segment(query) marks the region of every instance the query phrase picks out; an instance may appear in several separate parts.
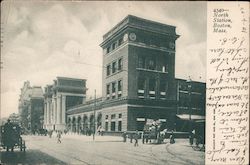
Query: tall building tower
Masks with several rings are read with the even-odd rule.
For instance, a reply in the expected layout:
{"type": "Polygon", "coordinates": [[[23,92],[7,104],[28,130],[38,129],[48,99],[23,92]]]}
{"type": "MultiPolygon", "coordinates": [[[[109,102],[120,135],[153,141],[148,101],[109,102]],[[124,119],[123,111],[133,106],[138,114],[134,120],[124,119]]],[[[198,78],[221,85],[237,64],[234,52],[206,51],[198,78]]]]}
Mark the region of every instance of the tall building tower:
{"type": "MultiPolygon", "coordinates": [[[[133,130],[137,129],[141,130],[147,118],[155,119],[164,118],[170,122],[176,114],[176,108],[175,69],[175,41],[180,36],[176,34],[176,28],[172,26],[129,15],[103,36],[103,41],[100,45],[103,49],[103,65],[105,68],[103,71],[103,82],[102,86],[104,99],[107,103],[113,100],[127,100],[126,105],[126,120],[123,124],[126,128],[122,130],[133,130]]],[[[105,127],[109,127],[109,123],[105,123],[105,127]]],[[[106,116],[107,120],[110,117],[106,116]]]]}
{"type": "Polygon", "coordinates": [[[162,127],[179,131],[184,130],[183,123],[186,123],[186,116],[192,116],[192,122],[200,119],[204,119],[204,115],[199,117],[198,115],[204,114],[205,98],[205,84],[198,82],[190,82],[175,78],[175,43],[179,36],[176,33],[176,27],[128,15],[128,16],[115,26],[103,36],[103,41],[100,45],[103,50],[103,62],[102,87],[102,98],[93,100],[81,105],[70,108],[67,112],[68,116],[67,120],[69,130],[73,132],[86,132],[87,128],[94,131],[98,128],[104,128],[106,133],[110,133],[137,130],[142,131],[145,125],[152,123],[162,122],[162,127]]]}

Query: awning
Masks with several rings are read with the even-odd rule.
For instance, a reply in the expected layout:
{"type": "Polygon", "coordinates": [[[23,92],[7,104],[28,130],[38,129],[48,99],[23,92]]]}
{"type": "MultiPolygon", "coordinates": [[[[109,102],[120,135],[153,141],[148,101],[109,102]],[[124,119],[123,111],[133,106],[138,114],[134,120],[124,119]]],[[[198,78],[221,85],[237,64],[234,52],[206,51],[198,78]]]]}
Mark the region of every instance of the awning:
{"type": "MultiPolygon", "coordinates": [[[[205,116],[197,115],[191,115],[191,120],[197,122],[205,122],[205,116]]],[[[189,114],[180,114],[175,116],[177,116],[177,117],[183,120],[190,120],[189,116],[190,118],[189,114]]]]}
{"type": "Polygon", "coordinates": [[[146,119],[144,118],[137,118],[136,121],[146,121],[146,119]]]}

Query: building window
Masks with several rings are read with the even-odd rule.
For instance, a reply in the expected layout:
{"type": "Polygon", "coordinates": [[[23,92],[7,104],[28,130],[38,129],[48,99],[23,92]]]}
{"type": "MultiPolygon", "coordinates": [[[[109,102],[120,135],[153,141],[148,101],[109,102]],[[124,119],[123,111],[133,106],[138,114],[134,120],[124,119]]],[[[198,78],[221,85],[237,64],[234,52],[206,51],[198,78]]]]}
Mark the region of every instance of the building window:
{"type": "Polygon", "coordinates": [[[115,131],[116,123],[114,120],[112,123],[111,121],[111,131],[115,131]]]}
{"type": "Polygon", "coordinates": [[[138,89],[143,90],[144,90],[145,86],[145,78],[141,78],[141,76],[138,81],[138,89]]]}
{"type": "Polygon", "coordinates": [[[107,99],[111,98],[110,97],[110,84],[107,84],[106,89],[107,99]]]}
{"type": "Polygon", "coordinates": [[[155,70],[156,68],[156,61],[154,57],[150,57],[148,60],[148,64],[147,68],[151,70],[155,70]]]}
{"type": "Polygon", "coordinates": [[[155,99],[155,89],[156,83],[155,79],[149,79],[149,98],[151,99],[155,99]]]}
{"type": "Polygon", "coordinates": [[[113,62],[112,65],[112,73],[115,73],[117,68],[116,63],[117,62],[113,62]]]}
{"type": "Polygon", "coordinates": [[[118,121],[118,131],[122,131],[122,121],[118,121]]]}
{"type": "Polygon", "coordinates": [[[120,46],[123,42],[123,38],[120,38],[118,41],[118,46],[120,46]]]}
{"type": "Polygon", "coordinates": [[[119,80],[118,83],[118,98],[122,96],[122,80],[119,80]]]}
{"type": "Polygon", "coordinates": [[[149,91],[155,91],[155,86],[156,82],[155,79],[149,79],[149,91]]]}
{"type": "Polygon", "coordinates": [[[163,72],[167,73],[168,71],[168,65],[163,65],[162,68],[162,72],[163,72]]]}
{"type": "Polygon", "coordinates": [[[110,47],[107,47],[107,53],[111,52],[110,51],[110,47]]]}
{"type": "Polygon", "coordinates": [[[121,57],[118,61],[118,69],[119,71],[122,70],[123,64],[122,58],[121,57]]]}
{"type": "Polygon", "coordinates": [[[140,98],[144,98],[144,94],[145,84],[145,78],[139,77],[138,82],[138,97],[140,98]]]}
{"type": "Polygon", "coordinates": [[[113,82],[112,85],[112,97],[114,100],[116,93],[116,82],[113,82]]]}
{"type": "Polygon", "coordinates": [[[105,118],[107,121],[109,116],[107,115],[106,115],[105,118]]]}
{"type": "Polygon", "coordinates": [[[139,56],[138,61],[138,68],[145,68],[145,61],[146,61],[144,56],[139,56]]]}
{"type": "Polygon", "coordinates": [[[161,92],[165,92],[166,90],[166,81],[165,80],[161,80],[160,83],[160,90],[161,92]]]}
{"type": "Polygon", "coordinates": [[[105,122],[105,131],[108,131],[108,122],[105,122]]]}
{"type": "Polygon", "coordinates": [[[118,115],[119,119],[122,118],[122,114],[120,114],[118,115]]]}
{"type": "Polygon", "coordinates": [[[116,48],[116,42],[112,44],[112,50],[115,50],[116,48]]]}
{"type": "Polygon", "coordinates": [[[165,99],[166,97],[166,81],[165,80],[161,80],[160,83],[160,99],[165,99]]]}
{"type": "Polygon", "coordinates": [[[108,69],[106,71],[106,75],[109,76],[110,75],[110,71],[111,67],[109,64],[106,69],[108,69]]]}
{"type": "Polygon", "coordinates": [[[116,117],[115,113],[114,115],[113,113],[111,116],[111,119],[115,119],[116,117]]]}
{"type": "Polygon", "coordinates": [[[111,121],[112,119],[111,124],[111,131],[115,131],[116,123],[115,121],[116,115],[114,114],[111,115],[111,121]]]}

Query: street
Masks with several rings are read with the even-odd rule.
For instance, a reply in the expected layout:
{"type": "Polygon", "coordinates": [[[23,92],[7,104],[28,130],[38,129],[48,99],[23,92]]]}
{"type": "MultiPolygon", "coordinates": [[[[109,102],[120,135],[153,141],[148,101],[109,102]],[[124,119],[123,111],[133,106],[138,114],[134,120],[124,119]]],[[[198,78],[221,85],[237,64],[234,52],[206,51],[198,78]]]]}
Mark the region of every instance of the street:
{"type": "Polygon", "coordinates": [[[92,136],[76,135],[62,135],[62,143],[57,143],[56,137],[49,138],[48,136],[24,136],[27,148],[26,154],[16,153],[11,156],[13,157],[10,161],[6,152],[1,152],[1,162],[6,164],[11,163],[36,164],[62,164],[105,165],[137,165],[141,164],[146,165],[165,165],[192,164],[197,165],[204,164],[204,160],[205,156],[204,152],[199,151],[195,151],[188,145],[188,139],[176,139],[176,144],[142,144],[141,140],[139,140],[139,146],[135,148],[133,143],[130,143],[128,138],[126,143],[122,142],[122,138],[113,136],[96,136],[94,142],[92,136]]]}

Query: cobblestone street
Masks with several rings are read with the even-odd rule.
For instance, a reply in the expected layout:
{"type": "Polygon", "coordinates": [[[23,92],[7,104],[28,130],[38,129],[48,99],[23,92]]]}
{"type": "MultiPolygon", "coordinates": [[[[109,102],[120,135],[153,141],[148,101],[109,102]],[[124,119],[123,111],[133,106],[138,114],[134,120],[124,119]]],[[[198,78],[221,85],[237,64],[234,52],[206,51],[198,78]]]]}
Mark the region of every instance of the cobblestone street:
{"type": "Polygon", "coordinates": [[[6,153],[2,152],[1,156],[3,163],[9,163],[13,162],[28,164],[43,164],[41,163],[50,164],[82,164],[109,165],[113,164],[116,165],[136,165],[140,164],[147,165],[168,165],[189,164],[199,165],[204,164],[204,152],[198,151],[194,151],[189,145],[187,139],[176,139],[176,144],[162,144],[158,145],[154,144],[142,144],[140,139],[139,142],[139,146],[136,147],[128,141],[124,144],[121,137],[103,136],[96,136],[94,142],[92,136],[64,135],[61,144],[58,143],[55,137],[50,138],[46,136],[28,136],[24,137],[27,145],[27,151],[25,156],[18,156],[19,154],[14,155],[15,159],[10,161],[11,160],[6,159],[6,153]]]}

